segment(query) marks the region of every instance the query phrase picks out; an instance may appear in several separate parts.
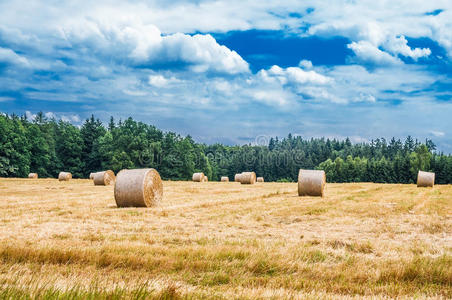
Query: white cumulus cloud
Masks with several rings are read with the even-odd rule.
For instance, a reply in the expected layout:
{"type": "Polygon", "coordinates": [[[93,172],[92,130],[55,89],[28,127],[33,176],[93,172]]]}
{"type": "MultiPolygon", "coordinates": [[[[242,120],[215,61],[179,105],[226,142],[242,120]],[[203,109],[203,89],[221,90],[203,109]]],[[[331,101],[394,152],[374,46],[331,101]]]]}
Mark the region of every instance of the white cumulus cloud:
{"type": "Polygon", "coordinates": [[[156,87],[164,87],[169,85],[169,84],[181,82],[177,78],[173,76],[168,78],[160,74],[156,74],[158,75],[150,75],[149,78],[148,83],[153,86],[156,87]]]}
{"type": "Polygon", "coordinates": [[[428,48],[417,48],[413,49],[408,46],[408,42],[404,36],[400,36],[402,37],[395,37],[390,39],[385,43],[384,47],[390,52],[396,55],[400,54],[406,57],[410,57],[416,60],[422,57],[426,57],[430,55],[432,51],[428,48]]]}
{"type": "Polygon", "coordinates": [[[257,90],[253,92],[252,93],[252,97],[259,102],[262,102],[268,105],[275,106],[282,108],[285,108],[288,104],[292,102],[293,98],[293,95],[283,90],[257,90]]]}
{"type": "Polygon", "coordinates": [[[367,63],[371,63],[381,65],[391,65],[402,64],[401,60],[381,50],[368,41],[362,41],[358,42],[353,42],[347,46],[349,49],[353,50],[357,58],[358,62],[367,63]]]}
{"type": "Polygon", "coordinates": [[[299,67],[303,68],[304,69],[312,69],[313,65],[311,61],[309,60],[301,60],[299,63],[299,67]]]}
{"type": "Polygon", "coordinates": [[[79,123],[81,120],[79,115],[77,114],[73,114],[71,115],[61,115],[61,120],[65,122],[70,122],[79,123]]]}
{"type": "Polygon", "coordinates": [[[57,118],[55,114],[52,112],[48,112],[44,113],[44,116],[49,119],[55,119],[57,118]]]}
{"type": "Polygon", "coordinates": [[[36,114],[32,114],[31,112],[27,110],[25,113],[26,118],[31,121],[32,119],[33,121],[36,117],[36,114]]]}
{"type": "Polygon", "coordinates": [[[190,35],[182,33],[176,33],[168,35],[162,35],[159,29],[153,25],[145,25],[139,22],[129,22],[122,24],[107,24],[86,19],[84,22],[78,23],[63,31],[63,36],[74,48],[89,49],[92,54],[123,63],[148,67],[170,68],[179,67],[186,67],[195,72],[214,72],[230,74],[249,73],[249,65],[240,55],[224,46],[218,44],[216,40],[209,34],[202,34],[190,35]]]}
{"type": "Polygon", "coordinates": [[[319,84],[321,85],[326,84],[331,81],[331,79],[312,70],[308,71],[302,69],[298,67],[294,67],[282,68],[276,65],[275,65],[270,68],[271,69],[259,71],[257,75],[264,81],[269,82],[273,82],[277,81],[284,85],[289,84],[295,85],[312,84],[319,84]]]}

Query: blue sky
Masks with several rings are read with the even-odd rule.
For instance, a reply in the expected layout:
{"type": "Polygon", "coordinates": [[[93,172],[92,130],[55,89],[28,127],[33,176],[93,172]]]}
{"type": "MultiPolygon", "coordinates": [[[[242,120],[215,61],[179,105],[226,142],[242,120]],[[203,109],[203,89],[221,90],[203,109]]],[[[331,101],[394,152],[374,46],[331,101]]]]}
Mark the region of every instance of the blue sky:
{"type": "Polygon", "coordinates": [[[420,139],[432,138],[441,150],[452,154],[452,4],[448,1],[324,1],[178,1],[97,1],[94,5],[79,1],[29,1],[26,6],[20,1],[0,1],[0,112],[32,115],[41,110],[51,117],[61,118],[79,126],[92,113],[105,122],[111,115],[118,119],[130,116],[163,129],[191,135],[198,141],[209,143],[220,142],[231,144],[253,143],[260,136],[285,136],[290,133],[307,137],[351,138],[355,143],[379,137],[405,138],[408,134],[420,139]]]}

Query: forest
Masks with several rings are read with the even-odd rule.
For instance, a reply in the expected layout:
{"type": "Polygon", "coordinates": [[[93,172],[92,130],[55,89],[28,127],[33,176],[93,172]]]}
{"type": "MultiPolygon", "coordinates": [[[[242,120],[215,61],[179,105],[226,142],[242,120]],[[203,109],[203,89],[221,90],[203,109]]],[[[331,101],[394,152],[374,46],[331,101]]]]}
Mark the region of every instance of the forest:
{"type": "Polygon", "coordinates": [[[436,184],[452,184],[452,156],[438,152],[434,143],[428,139],[422,142],[409,136],[403,141],[393,138],[389,141],[381,137],[366,143],[352,143],[348,138],[344,140],[318,138],[304,139],[290,134],[283,139],[271,138],[263,145],[251,145],[231,146],[219,144],[208,145],[195,142],[191,136],[184,136],[171,132],[163,132],[154,126],[130,119],[115,121],[111,116],[109,124],[104,124],[93,116],[89,118],[79,127],[65,121],[46,118],[41,111],[32,121],[23,116],[0,114],[0,177],[26,177],[29,172],[37,172],[40,178],[56,177],[60,171],[71,172],[75,178],[87,178],[89,173],[100,170],[110,169],[115,172],[127,168],[154,168],[158,170],[162,178],[169,180],[189,180],[194,172],[203,172],[212,180],[219,180],[221,176],[228,176],[232,179],[235,173],[252,170],[267,181],[296,181],[299,168],[325,170],[328,182],[414,183],[418,170],[432,171],[436,173],[436,184]]]}

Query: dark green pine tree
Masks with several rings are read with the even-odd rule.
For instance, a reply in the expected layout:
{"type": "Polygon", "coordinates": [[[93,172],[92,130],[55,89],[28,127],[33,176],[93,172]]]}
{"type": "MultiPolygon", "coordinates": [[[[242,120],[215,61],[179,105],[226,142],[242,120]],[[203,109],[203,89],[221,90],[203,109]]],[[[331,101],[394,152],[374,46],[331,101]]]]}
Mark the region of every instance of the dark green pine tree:
{"type": "Polygon", "coordinates": [[[111,116],[110,119],[108,126],[108,129],[111,133],[116,127],[113,116],[111,116]]]}
{"type": "Polygon", "coordinates": [[[38,173],[40,177],[50,177],[55,175],[54,169],[56,160],[55,147],[52,131],[52,127],[48,125],[44,116],[38,113],[34,123],[27,124],[27,136],[30,146],[31,157],[30,158],[30,172],[38,173]]]}
{"type": "Polygon", "coordinates": [[[90,172],[98,171],[102,169],[102,161],[97,152],[95,152],[94,145],[101,137],[105,135],[106,131],[99,119],[96,120],[93,115],[88,119],[86,119],[80,130],[80,133],[83,140],[82,154],[81,158],[84,163],[83,174],[86,178],[90,172]]]}
{"type": "Polygon", "coordinates": [[[65,122],[60,120],[57,125],[56,138],[56,152],[58,159],[58,163],[57,167],[58,171],[64,171],[71,172],[74,177],[83,178],[84,163],[82,159],[83,143],[83,139],[81,135],[80,130],[76,127],[68,122],[65,122]]]}

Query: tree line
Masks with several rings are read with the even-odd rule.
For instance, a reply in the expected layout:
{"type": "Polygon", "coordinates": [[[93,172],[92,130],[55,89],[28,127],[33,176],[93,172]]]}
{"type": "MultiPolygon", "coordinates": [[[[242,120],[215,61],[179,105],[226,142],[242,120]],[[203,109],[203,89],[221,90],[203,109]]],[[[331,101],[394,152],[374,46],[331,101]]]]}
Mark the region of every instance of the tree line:
{"type": "Polygon", "coordinates": [[[414,183],[418,170],[432,171],[436,173],[436,183],[452,183],[452,156],[437,152],[435,144],[430,140],[421,142],[409,136],[403,141],[393,138],[389,142],[382,138],[366,143],[352,143],[348,138],[344,140],[318,138],[306,139],[289,135],[284,139],[271,138],[262,145],[227,146],[220,144],[208,145],[197,143],[189,136],[182,136],[172,132],[164,132],[151,125],[136,121],[130,118],[116,122],[112,117],[106,126],[92,115],[79,128],[66,121],[46,118],[41,111],[33,120],[28,120],[26,116],[8,115],[4,114],[0,115],[0,177],[26,177],[29,172],[36,172],[41,177],[56,177],[61,170],[71,172],[75,178],[85,178],[92,172],[100,170],[111,169],[116,172],[125,168],[156,168],[164,179],[179,180],[189,180],[194,172],[203,172],[212,180],[219,180],[221,176],[228,176],[232,179],[235,174],[243,171],[252,170],[267,181],[296,181],[299,168],[325,170],[328,182],[352,182],[365,181],[387,183],[414,183]]]}

